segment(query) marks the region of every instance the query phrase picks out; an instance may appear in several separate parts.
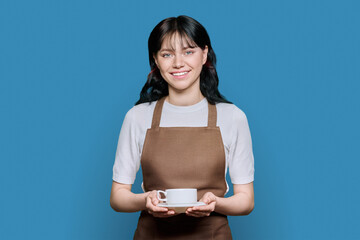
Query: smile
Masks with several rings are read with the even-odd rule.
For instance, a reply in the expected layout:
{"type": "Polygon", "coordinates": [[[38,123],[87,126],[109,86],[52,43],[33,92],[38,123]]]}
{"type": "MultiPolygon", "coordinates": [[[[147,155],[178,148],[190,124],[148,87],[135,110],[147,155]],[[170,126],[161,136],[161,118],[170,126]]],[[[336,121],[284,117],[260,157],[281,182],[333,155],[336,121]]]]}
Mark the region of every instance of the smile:
{"type": "Polygon", "coordinates": [[[174,76],[182,76],[188,73],[188,71],[184,72],[172,73],[170,73],[174,76]]]}

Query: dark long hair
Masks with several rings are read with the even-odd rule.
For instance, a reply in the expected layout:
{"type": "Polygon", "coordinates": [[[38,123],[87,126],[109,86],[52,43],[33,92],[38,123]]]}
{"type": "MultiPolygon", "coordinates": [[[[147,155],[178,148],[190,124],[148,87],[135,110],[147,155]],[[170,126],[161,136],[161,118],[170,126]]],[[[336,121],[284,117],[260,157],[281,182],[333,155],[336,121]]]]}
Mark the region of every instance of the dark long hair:
{"type": "Polygon", "coordinates": [[[199,47],[203,50],[208,46],[207,62],[203,65],[200,75],[200,90],[203,96],[207,98],[208,102],[212,104],[219,102],[232,103],[225,99],[225,97],[221,95],[218,89],[218,84],[219,82],[216,70],[216,56],[212,48],[209,36],[205,28],[198,22],[194,19],[184,15],[167,18],[158,23],[152,31],[149,37],[148,42],[149,61],[151,70],[148,75],[147,80],[140,93],[140,99],[134,104],[136,105],[142,103],[155,101],[163,97],[168,95],[168,85],[161,75],[153,57],[160,49],[163,41],[167,36],[171,37],[173,34],[178,33],[182,41],[184,39],[192,41],[188,42],[189,46],[195,45],[199,47]]]}

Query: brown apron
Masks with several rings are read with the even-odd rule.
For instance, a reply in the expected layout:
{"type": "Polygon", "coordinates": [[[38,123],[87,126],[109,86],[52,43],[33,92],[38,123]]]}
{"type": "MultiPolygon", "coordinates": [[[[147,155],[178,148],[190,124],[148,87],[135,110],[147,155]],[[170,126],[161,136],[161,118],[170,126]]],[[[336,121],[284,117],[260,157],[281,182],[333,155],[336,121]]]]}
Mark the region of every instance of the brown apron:
{"type": "MultiPolygon", "coordinates": [[[[143,182],[145,191],[162,190],[173,188],[194,188],[198,189],[198,200],[207,192],[211,192],[218,196],[223,197],[227,188],[225,178],[225,154],[220,129],[216,126],[217,116],[216,106],[208,103],[208,127],[159,127],[165,96],[157,102],[154,110],[151,128],[147,130],[141,158],[141,163],[143,174],[143,182]]],[[[178,240],[183,239],[189,240],[192,239],[232,239],[230,230],[226,216],[218,213],[213,212],[209,217],[192,217],[182,214],[167,218],[155,218],[146,211],[142,211],[139,220],[134,239],[174,239],[178,240]]]]}

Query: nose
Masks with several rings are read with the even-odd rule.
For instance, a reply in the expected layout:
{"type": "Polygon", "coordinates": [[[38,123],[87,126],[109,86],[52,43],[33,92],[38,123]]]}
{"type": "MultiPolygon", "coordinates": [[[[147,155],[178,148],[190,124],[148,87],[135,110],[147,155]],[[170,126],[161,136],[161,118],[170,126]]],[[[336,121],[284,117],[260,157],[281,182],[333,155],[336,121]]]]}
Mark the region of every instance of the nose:
{"type": "Polygon", "coordinates": [[[176,68],[180,68],[184,66],[184,62],[182,56],[180,55],[175,56],[177,55],[175,55],[173,63],[173,67],[176,68]]]}

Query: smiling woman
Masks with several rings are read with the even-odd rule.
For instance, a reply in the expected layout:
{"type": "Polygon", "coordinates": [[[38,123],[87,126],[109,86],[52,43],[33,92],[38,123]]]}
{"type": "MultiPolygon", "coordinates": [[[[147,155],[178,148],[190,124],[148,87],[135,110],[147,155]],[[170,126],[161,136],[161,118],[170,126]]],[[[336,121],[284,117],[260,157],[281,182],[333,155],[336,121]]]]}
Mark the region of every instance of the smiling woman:
{"type": "Polygon", "coordinates": [[[151,71],[148,76],[147,80],[140,94],[140,98],[136,104],[147,102],[155,101],[164,96],[168,96],[170,91],[167,80],[171,79],[168,75],[172,73],[182,72],[195,65],[196,74],[194,71],[191,75],[198,79],[199,88],[202,95],[212,104],[219,102],[223,102],[230,103],[218,92],[218,83],[219,81],[215,67],[216,63],[216,56],[213,50],[209,36],[205,28],[198,22],[194,19],[187,16],[179,16],[176,18],[174,17],[165,19],[156,26],[151,33],[148,40],[149,60],[151,71]],[[170,60],[165,62],[164,66],[160,63],[165,58],[170,60]],[[189,55],[191,61],[185,61],[189,55]],[[187,66],[185,64],[191,62],[191,65],[187,66]],[[198,57],[193,58],[193,54],[198,57]]]}
{"type": "MultiPolygon", "coordinates": [[[[189,99],[190,96],[196,97],[197,101],[203,98],[200,91],[200,74],[202,70],[202,67],[205,63],[207,59],[208,47],[206,46],[203,50],[195,44],[183,46],[182,40],[178,33],[174,33],[173,35],[167,36],[164,40],[160,49],[157,54],[154,54],[154,60],[163,78],[168,84],[169,97],[167,101],[174,102],[174,100],[180,96],[189,99]],[[170,99],[170,96],[174,98],[170,99]]],[[[187,42],[190,42],[187,36],[187,42]]]]}
{"type": "Polygon", "coordinates": [[[180,16],[165,19],[155,26],[148,39],[149,59],[151,70],[137,102],[127,113],[120,133],[113,170],[113,183],[111,193],[110,204],[115,211],[126,212],[141,212],[134,239],[231,239],[232,235],[228,224],[227,215],[245,215],[250,213],[254,206],[253,182],[254,178],[254,163],[250,133],[246,116],[241,110],[222,96],[218,90],[218,78],[216,70],[216,57],[211,45],[210,39],[204,27],[197,21],[187,16],[180,16]],[[183,207],[185,211],[178,211],[165,203],[159,204],[157,190],[190,188],[196,189],[197,201],[183,207]],[[130,191],[140,164],[142,168],[144,193],[136,194],[130,191]],[[225,178],[228,168],[234,190],[234,196],[224,197],[229,188],[225,178]]]}

